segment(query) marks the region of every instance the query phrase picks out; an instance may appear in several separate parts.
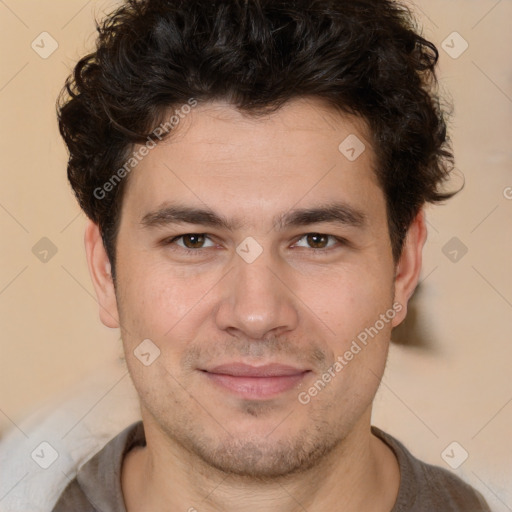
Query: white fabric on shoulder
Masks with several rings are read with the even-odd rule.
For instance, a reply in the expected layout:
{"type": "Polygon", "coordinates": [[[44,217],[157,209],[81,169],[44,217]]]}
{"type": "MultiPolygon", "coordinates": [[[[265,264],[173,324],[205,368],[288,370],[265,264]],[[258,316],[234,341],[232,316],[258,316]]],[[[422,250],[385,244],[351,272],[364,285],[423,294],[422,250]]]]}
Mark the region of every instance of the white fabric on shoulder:
{"type": "Polygon", "coordinates": [[[70,480],[74,478],[79,467],[88,460],[124,428],[140,418],[138,399],[124,363],[118,362],[113,366],[107,367],[92,375],[70,394],[41,408],[7,433],[0,442],[0,512],[50,512],[61,493],[70,480]]]}

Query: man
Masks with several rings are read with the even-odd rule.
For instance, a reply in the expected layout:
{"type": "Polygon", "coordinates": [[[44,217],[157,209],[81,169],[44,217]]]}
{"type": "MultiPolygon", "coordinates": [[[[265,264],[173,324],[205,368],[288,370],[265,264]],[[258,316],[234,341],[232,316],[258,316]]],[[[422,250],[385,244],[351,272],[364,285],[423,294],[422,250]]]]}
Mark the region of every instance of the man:
{"type": "Polygon", "coordinates": [[[104,325],[121,330],[127,365],[140,399],[142,421],[127,428],[82,467],[60,497],[53,511],[327,511],[489,511],[480,494],[448,471],[417,461],[400,442],[371,424],[372,403],[383,374],[392,329],[402,322],[419,277],[426,232],[423,205],[451,197],[440,188],[454,166],[443,114],[434,91],[437,49],[414,31],[412,18],[403,6],[388,0],[294,0],[129,0],[100,26],[97,51],[79,61],[59,105],[60,128],[70,153],[68,175],[80,204],[89,218],[85,236],[87,258],[104,325]]]}

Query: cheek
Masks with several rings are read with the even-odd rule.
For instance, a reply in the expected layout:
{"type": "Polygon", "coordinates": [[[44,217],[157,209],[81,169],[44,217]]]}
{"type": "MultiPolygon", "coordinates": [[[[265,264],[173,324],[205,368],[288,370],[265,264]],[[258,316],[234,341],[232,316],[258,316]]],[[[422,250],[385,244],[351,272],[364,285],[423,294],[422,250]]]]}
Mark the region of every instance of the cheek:
{"type": "MultiPolygon", "coordinates": [[[[388,269],[375,266],[371,268],[346,268],[336,272],[330,272],[328,279],[329,286],[320,285],[321,280],[316,280],[316,286],[310,282],[301,295],[309,297],[308,304],[312,310],[317,311],[326,326],[331,338],[335,339],[336,348],[342,349],[345,344],[367,328],[373,326],[379,319],[381,314],[385,314],[392,305],[393,294],[392,275],[388,269]]],[[[391,321],[385,325],[386,329],[391,328],[391,321]]]]}
{"type": "Polygon", "coordinates": [[[119,314],[121,322],[130,343],[137,343],[133,338],[152,339],[161,345],[164,340],[170,337],[174,338],[173,345],[179,347],[179,339],[190,320],[194,318],[196,309],[201,311],[201,304],[205,302],[218,280],[218,276],[211,273],[197,273],[180,269],[161,262],[152,263],[147,257],[138,259],[126,257],[118,275],[119,282],[118,291],[119,314]]]}
{"type": "Polygon", "coordinates": [[[332,358],[330,367],[325,370],[329,375],[323,375],[328,379],[332,379],[327,393],[323,394],[318,406],[322,403],[333,402],[344,405],[339,410],[343,412],[339,420],[349,410],[357,410],[359,415],[370,404],[377,390],[385,367],[392,327],[392,322],[396,312],[393,308],[392,279],[383,280],[375,274],[361,271],[357,273],[345,273],[338,278],[344,278],[343,285],[333,286],[324,294],[318,293],[315,298],[320,309],[323,313],[322,320],[330,328],[325,338],[325,348],[332,358]]]}

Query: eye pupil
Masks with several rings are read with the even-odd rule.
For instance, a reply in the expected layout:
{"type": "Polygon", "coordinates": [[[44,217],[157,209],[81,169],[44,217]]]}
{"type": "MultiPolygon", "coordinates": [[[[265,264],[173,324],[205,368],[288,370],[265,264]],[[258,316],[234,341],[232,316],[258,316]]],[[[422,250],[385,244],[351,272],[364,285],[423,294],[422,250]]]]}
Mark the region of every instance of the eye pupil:
{"type": "Polygon", "coordinates": [[[328,242],[328,237],[325,235],[320,234],[316,233],[312,233],[312,234],[307,235],[307,239],[308,243],[309,244],[315,248],[325,248],[328,242]]]}
{"type": "Polygon", "coordinates": [[[204,235],[200,234],[190,234],[188,235],[184,235],[183,237],[183,241],[184,245],[188,248],[201,248],[201,247],[204,242],[204,235]],[[191,243],[190,244],[186,241],[191,241],[191,243]]]}

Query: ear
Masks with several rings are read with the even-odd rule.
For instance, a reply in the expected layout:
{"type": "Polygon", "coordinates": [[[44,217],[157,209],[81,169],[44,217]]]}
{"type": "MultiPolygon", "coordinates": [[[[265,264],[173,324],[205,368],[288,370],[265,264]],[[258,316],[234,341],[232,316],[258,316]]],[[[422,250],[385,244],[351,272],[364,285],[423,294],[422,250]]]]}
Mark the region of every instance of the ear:
{"type": "Polygon", "coordinates": [[[424,210],[421,208],[408,230],[399,261],[397,265],[395,276],[395,291],[394,302],[399,303],[402,307],[397,313],[392,322],[393,327],[397,326],[406,318],[408,301],[413,294],[417,286],[421,270],[422,262],[422,251],[427,237],[427,233],[424,210]]]}
{"type": "Polygon", "coordinates": [[[99,307],[100,319],[105,326],[113,328],[119,327],[119,319],[114,284],[111,274],[111,265],[103,244],[103,242],[98,225],[88,219],[86,227],[84,239],[87,259],[89,270],[95,290],[99,307]]]}

